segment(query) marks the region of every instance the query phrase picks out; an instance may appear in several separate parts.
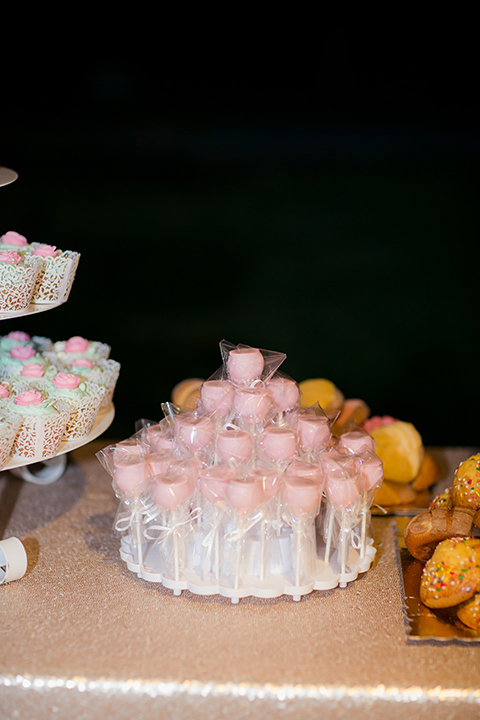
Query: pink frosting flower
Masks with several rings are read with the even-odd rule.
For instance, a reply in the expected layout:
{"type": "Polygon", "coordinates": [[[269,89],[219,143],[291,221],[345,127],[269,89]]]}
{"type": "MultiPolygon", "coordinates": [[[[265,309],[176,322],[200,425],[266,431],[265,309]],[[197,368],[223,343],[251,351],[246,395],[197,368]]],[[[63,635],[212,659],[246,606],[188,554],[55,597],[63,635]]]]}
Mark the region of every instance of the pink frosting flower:
{"type": "Polygon", "coordinates": [[[22,369],[21,374],[23,377],[32,378],[38,378],[44,376],[45,370],[43,366],[39,364],[35,363],[26,363],[22,369]]]}
{"type": "Polygon", "coordinates": [[[42,403],[44,399],[42,394],[35,390],[28,390],[21,393],[14,398],[14,403],[21,406],[35,405],[34,406],[38,405],[42,403]]]}
{"type": "Polygon", "coordinates": [[[89,341],[79,336],[74,336],[65,343],[65,352],[72,353],[80,353],[88,351],[89,341]]]}
{"type": "Polygon", "coordinates": [[[36,247],[32,254],[32,255],[36,256],[47,257],[56,257],[57,253],[56,250],[56,246],[46,245],[48,244],[43,244],[36,247]]]}
{"type": "Polygon", "coordinates": [[[8,389],[5,385],[1,384],[0,385],[0,398],[5,398],[9,397],[10,393],[8,389]]]}
{"type": "Polygon", "coordinates": [[[25,237],[14,231],[9,231],[1,237],[2,242],[6,244],[14,245],[19,246],[23,246],[27,245],[27,240],[25,237]]]}
{"type": "Polygon", "coordinates": [[[92,361],[86,358],[80,358],[75,360],[71,363],[72,368],[73,367],[86,367],[90,368],[90,369],[94,367],[94,365],[92,361]]]}
{"type": "Polygon", "coordinates": [[[21,360],[19,361],[24,361],[28,360],[35,355],[35,350],[32,345],[17,345],[10,350],[10,356],[14,359],[21,360]]]}
{"type": "Polygon", "coordinates": [[[0,262],[3,262],[7,264],[13,264],[17,265],[21,260],[21,256],[15,251],[0,251],[0,262]]]}
{"type": "Polygon", "coordinates": [[[74,374],[68,373],[59,372],[53,379],[54,386],[59,389],[75,389],[79,386],[80,382],[80,378],[74,374]]]}
{"type": "Polygon", "coordinates": [[[22,342],[26,341],[27,343],[30,339],[30,337],[27,333],[20,331],[12,331],[6,336],[8,339],[15,340],[22,342]]]}

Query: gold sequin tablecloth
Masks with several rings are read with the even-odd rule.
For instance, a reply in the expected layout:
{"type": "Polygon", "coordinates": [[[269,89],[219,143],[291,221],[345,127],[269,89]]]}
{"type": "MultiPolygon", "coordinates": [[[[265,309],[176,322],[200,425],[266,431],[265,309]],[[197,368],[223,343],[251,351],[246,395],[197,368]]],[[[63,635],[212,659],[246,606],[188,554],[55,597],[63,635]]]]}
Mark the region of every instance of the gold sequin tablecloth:
{"type": "MultiPolygon", "coordinates": [[[[118,554],[119,542],[112,529],[117,504],[109,478],[94,455],[107,442],[99,440],[70,454],[66,474],[53,485],[41,487],[14,478],[8,473],[0,473],[0,537],[20,536],[28,550],[29,564],[25,578],[0,588],[0,718],[65,718],[189,718],[262,718],[336,718],[428,718],[480,718],[480,646],[445,643],[417,644],[408,640],[403,611],[403,595],[395,542],[395,518],[378,516],[373,519],[377,556],[370,571],[343,589],[315,592],[296,603],[289,596],[271,600],[247,599],[233,606],[227,598],[196,596],[186,591],[179,597],[161,586],[140,580],[125,567],[118,554]]],[[[471,448],[442,450],[450,467],[468,456],[471,448]]]]}

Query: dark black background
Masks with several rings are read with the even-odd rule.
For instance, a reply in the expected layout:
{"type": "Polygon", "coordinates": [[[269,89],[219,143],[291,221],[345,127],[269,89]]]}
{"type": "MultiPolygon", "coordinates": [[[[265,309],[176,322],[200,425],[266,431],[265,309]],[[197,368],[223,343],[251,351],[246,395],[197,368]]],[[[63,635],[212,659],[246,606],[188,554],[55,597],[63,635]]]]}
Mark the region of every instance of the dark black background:
{"type": "Polygon", "coordinates": [[[250,62],[247,46],[232,64],[222,52],[207,60],[185,46],[173,53],[106,50],[98,54],[36,53],[24,71],[12,63],[3,64],[0,127],[0,164],[17,170],[20,179],[0,191],[0,231],[15,230],[32,240],[80,251],[82,257],[68,304],[34,317],[2,322],[2,334],[15,328],[61,340],[77,334],[109,343],[122,368],[115,399],[117,414],[109,436],[130,436],[138,417],[158,418],[174,384],[188,376],[207,378],[221,364],[218,343],[222,338],[288,353],[283,369],[299,381],[309,377],[329,377],[347,397],[362,397],[376,414],[390,414],[415,423],[427,444],[478,445],[479,274],[478,229],[479,148],[475,48],[460,34],[425,41],[424,37],[372,43],[350,31],[323,32],[305,53],[280,44],[260,62],[250,62]]]}

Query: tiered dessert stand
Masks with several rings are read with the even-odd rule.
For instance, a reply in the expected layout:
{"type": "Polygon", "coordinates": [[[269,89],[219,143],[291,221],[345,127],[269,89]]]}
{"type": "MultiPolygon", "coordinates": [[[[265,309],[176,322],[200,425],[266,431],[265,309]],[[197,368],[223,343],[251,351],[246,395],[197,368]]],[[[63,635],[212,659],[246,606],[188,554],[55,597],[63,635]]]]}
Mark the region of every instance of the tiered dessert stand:
{"type": "MultiPolygon", "coordinates": [[[[63,475],[66,467],[66,454],[71,451],[88,443],[103,433],[111,424],[114,418],[115,410],[112,402],[110,405],[99,412],[92,429],[88,435],[73,441],[63,441],[56,455],[50,458],[38,457],[28,459],[12,459],[1,469],[10,471],[16,476],[28,481],[43,485],[53,483],[63,475]],[[31,465],[36,465],[35,469],[29,469],[31,465]]],[[[22,317],[46,311],[61,305],[66,301],[60,301],[46,304],[31,305],[23,311],[0,313],[0,320],[22,317]]],[[[0,186],[4,186],[13,182],[19,177],[15,171],[4,167],[0,167],[0,186]]]]}

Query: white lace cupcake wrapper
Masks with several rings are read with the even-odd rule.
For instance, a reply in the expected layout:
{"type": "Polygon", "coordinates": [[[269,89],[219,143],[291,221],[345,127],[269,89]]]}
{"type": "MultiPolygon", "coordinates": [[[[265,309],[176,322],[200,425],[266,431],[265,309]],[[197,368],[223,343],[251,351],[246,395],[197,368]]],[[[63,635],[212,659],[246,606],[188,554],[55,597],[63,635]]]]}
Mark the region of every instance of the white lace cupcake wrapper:
{"type": "Polygon", "coordinates": [[[92,382],[85,382],[86,397],[76,399],[67,399],[57,395],[49,389],[50,381],[39,380],[33,385],[41,391],[49,391],[51,397],[66,404],[70,407],[71,413],[64,434],[64,439],[68,441],[82,437],[90,432],[105,394],[106,389],[92,382]]]}
{"type": "Polygon", "coordinates": [[[32,300],[33,304],[45,304],[55,302],[64,302],[68,299],[75,276],[80,257],[79,253],[71,251],[66,251],[57,257],[52,257],[42,258],[42,266],[37,279],[32,300]]]}
{"type": "Polygon", "coordinates": [[[65,341],[53,343],[53,351],[57,356],[60,362],[66,366],[69,366],[74,360],[83,358],[92,360],[92,362],[96,362],[101,359],[107,360],[109,357],[111,349],[109,345],[96,341],[92,341],[88,352],[82,353],[67,353],[64,351],[65,341]]]}
{"type": "Polygon", "coordinates": [[[39,272],[39,268],[38,264],[33,266],[17,265],[7,265],[0,262],[0,310],[5,311],[19,311],[28,308],[31,302],[36,282],[39,272]]]}
{"type": "Polygon", "coordinates": [[[120,363],[110,359],[108,360],[101,360],[91,373],[91,380],[96,383],[104,387],[106,392],[101,403],[101,408],[108,406],[112,400],[118,378],[120,371],[120,363]]]}
{"type": "Polygon", "coordinates": [[[1,415],[1,407],[0,409],[0,469],[4,467],[10,456],[14,442],[21,424],[21,419],[19,416],[10,414],[2,418],[1,415]]]}
{"type": "Polygon", "coordinates": [[[71,412],[71,408],[64,402],[56,401],[54,405],[58,412],[56,415],[44,418],[25,416],[15,440],[12,451],[12,457],[29,459],[37,457],[49,457],[56,454],[64,435],[71,412]]]}

